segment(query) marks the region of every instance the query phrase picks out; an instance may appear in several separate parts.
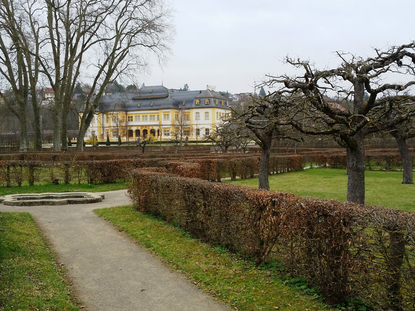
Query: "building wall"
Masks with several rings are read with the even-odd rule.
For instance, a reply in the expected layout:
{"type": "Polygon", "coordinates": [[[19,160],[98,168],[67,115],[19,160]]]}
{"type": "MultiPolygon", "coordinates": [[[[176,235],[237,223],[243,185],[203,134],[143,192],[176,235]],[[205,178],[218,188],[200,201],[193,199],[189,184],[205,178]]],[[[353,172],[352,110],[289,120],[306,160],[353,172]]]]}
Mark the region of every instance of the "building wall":
{"type": "Polygon", "coordinates": [[[212,107],[197,109],[166,109],[142,111],[132,111],[128,112],[117,111],[106,113],[97,113],[87,132],[85,139],[90,140],[94,134],[98,139],[98,141],[106,141],[108,134],[111,141],[117,141],[120,134],[122,141],[136,141],[138,137],[143,138],[151,134],[157,140],[170,140],[174,138],[174,133],[182,131],[182,137],[188,136],[189,140],[199,139],[210,134],[215,127],[223,122],[223,118],[228,117],[230,113],[229,109],[212,107]]]}

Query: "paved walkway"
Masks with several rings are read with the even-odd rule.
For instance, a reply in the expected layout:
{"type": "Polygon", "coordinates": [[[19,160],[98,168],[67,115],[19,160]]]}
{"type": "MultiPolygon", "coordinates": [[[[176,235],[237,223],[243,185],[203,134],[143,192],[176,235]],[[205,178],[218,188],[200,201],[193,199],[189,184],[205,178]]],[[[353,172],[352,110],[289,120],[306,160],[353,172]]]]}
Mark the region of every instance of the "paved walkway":
{"type": "Polygon", "coordinates": [[[72,281],[76,298],[87,310],[94,311],[118,310],[122,311],[133,310],[147,311],[178,310],[182,311],[189,310],[195,311],[230,310],[225,306],[219,303],[192,284],[184,277],[168,268],[158,259],[154,257],[117,230],[110,224],[96,215],[92,209],[126,205],[131,204],[125,190],[105,192],[105,198],[101,203],[55,206],[33,206],[29,207],[7,206],[0,204],[0,211],[28,212],[32,214],[43,233],[51,243],[54,250],[58,255],[60,263],[66,266],[68,278],[72,281]]]}

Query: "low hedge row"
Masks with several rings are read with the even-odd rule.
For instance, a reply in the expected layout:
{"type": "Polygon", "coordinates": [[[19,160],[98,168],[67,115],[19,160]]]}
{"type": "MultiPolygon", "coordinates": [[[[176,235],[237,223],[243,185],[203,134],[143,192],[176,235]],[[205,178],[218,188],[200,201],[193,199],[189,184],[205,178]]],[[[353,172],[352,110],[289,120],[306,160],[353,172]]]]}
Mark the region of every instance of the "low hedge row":
{"type": "MultiPolygon", "coordinates": [[[[240,155],[233,157],[228,155],[221,157],[217,155],[200,156],[196,157],[190,156],[181,159],[164,157],[159,158],[122,156],[118,159],[112,159],[113,156],[101,155],[98,159],[108,156],[110,158],[102,160],[74,157],[69,161],[56,159],[49,161],[7,160],[0,161],[0,184],[9,187],[20,186],[25,182],[32,186],[37,182],[51,182],[58,178],[63,183],[78,182],[87,182],[91,184],[106,183],[111,183],[130,179],[129,173],[133,168],[156,167],[161,167],[181,176],[199,178],[207,180],[220,180],[225,177],[238,178],[249,178],[258,173],[259,156],[253,157],[249,155],[240,155]]],[[[274,172],[283,172],[301,169],[301,157],[297,156],[271,157],[271,167],[274,172]]]]}
{"type": "Polygon", "coordinates": [[[415,297],[415,214],[406,212],[378,207],[364,206],[331,200],[322,200],[311,198],[301,198],[291,194],[272,192],[219,183],[212,183],[198,179],[181,177],[148,171],[137,170],[132,173],[133,179],[128,191],[138,210],[158,216],[179,226],[193,235],[205,241],[224,246],[233,251],[255,258],[256,262],[276,260],[282,262],[292,275],[306,278],[309,283],[318,288],[330,304],[341,304],[354,299],[376,310],[414,310],[415,297]]]}
{"type": "MultiPolygon", "coordinates": [[[[365,155],[365,165],[368,170],[402,170],[402,160],[399,151],[386,149],[384,150],[368,150],[365,155]]],[[[329,166],[333,168],[346,168],[347,164],[345,149],[341,150],[334,150],[331,152],[309,151],[303,155],[302,153],[304,166],[308,165],[312,167],[314,166],[318,166],[322,167],[329,166]]],[[[415,162],[415,154],[412,150],[411,155],[413,165],[415,162]]]]}

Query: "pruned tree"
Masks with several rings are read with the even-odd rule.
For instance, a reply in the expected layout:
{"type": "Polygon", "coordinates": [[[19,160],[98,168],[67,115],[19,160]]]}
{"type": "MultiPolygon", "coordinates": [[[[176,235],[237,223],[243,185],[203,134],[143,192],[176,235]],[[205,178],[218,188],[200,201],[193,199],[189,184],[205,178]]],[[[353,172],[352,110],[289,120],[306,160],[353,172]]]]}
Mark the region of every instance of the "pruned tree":
{"type": "Polygon", "coordinates": [[[379,121],[369,126],[368,133],[371,128],[373,132],[379,132],[383,134],[390,134],[395,138],[401,156],[403,169],[403,184],[413,184],[413,172],[412,161],[407,141],[410,138],[415,137],[415,126],[414,122],[415,106],[415,99],[413,96],[405,95],[399,96],[386,96],[380,100],[377,107],[373,109],[371,119],[376,119],[379,121]],[[402,118],[406,118],[401,122],[393,123],[394,120],[402,120],[402,118]]]}
{"type": "Polygon", "coordinates": [[[269,190],[269,182],[268,178],[270,154],[273,138],[302,140],[293,135],[292,126],[286,121],[290,118],[292,103],[290,98],[286,98],[279,92],[274,92],[263,96],[252,96],[247,108],[241,112],[234,115],[233,119],[238,122],[243,122],[248,129],[253,133],[252,138],[261,148],[261,154],[259,166],[259,189],[264,189],[269,190]]]}
{"type": "Polygon", "coordinates": [[[232,123],[228,121],[216,126],[214,131],[212,131],[205,137],[207,141],[212,142],[217,148],[220,152],[224,153],[228,152],[229,147],[234,146],[237,134],[237,127],[232,123]]]}
{"type": "MultiPolygon", "coordinates": [[[[391,128],[403,122],[412,115],[412,111],[389,120],[371,119],[373,111],[381,104],[381,98],[392,91],[398,96],[409,90],[415,83],[413,76],[415,65],[414,43],[404,45],[390,48],[385,51],[375,50],[375,57],[364,58],[342,53],[336,53],[342,62],[339,67],[329,70],[317,70],[307,61],[296,60],[288,58],[287,62],[293,66],[302,70],[302,74],[296,77],[284,76],[268,76],[267,86],[283,87],[282,92],[287,96],[297,96],[297,102],[294,108],[294,117],[289,122],[299,131],[312,135],[329,135],[347,151],[347,162],[348,180],[347,201],[365,204],[365,184],[364,137],[381,123],[383,128],[391,128]],[[331,93],[341,95],[352,102],[351,110],[340,109],[325,97],[331,93]],[[385,83],[386,78],[392,74],[411,79],[405,83],[385,83]],[[370,96],[365,101],[365,91],[370,96]]],[[[393,101],[391,105],[400,105],[400,102],[393,101]]]]}

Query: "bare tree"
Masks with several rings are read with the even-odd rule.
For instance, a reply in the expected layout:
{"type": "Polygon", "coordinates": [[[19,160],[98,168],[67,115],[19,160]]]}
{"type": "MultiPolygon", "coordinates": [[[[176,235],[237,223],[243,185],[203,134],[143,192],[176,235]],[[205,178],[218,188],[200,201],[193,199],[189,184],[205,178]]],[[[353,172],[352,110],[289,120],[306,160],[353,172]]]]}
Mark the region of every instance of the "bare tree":
{"type": "Polygon", "coordinates": [[[176,154],[177,152],[177,147],[182,146],[183,144],[183,140],[185,137],[190,135],[191,128],[190,127],[190,112],[185,110],[184,107],[179,107],[179,108],[175,113],[173,125],[174,129],[172,134],[173,140],[176,144],[177,142],[176,150],[176,154]]]}
{"type": "Polygon", "coordinates": [[[374,132],[389,133],[394,137],[397,143],[401,155],[403,170],[403,184],[413,184],[413,172],[412,161],[408,145],[407,144],[407,139],[415,137],[415,129],[413,116],[415,112],[414,96],[405,95],[401,96],[386,96],[379,101],[378,106],[374,109],[370,118],[380,120],[373,125],[369,125],[368,133],[371,127],[374,132]],[[394,120],[403,118],[402,116],[407,117],[402,122],[389,126],[394,120]]]}
{"type": "Polygon", "coordinates": [[[2,1],[0,8],[0,75],[4,83],[2,89],[10,90],[8,92],[0,91],[0,96],[11,111],[15,114],[19,121],[20,147],[20,151],[28,151],[27,122],[27,113],[29,102],[29,97],[33,107],[35,130],[35,139],[34,144],[35,150],[41,150],[40,116],[36,90],[39,73],[39,64],[31,53],[38,51],[40,44],[38,39],[39,29],[37,25],[36,19],[39,15],[36,9],[35,1],[17,1],[2,1]]]}
{"type": "MultiPolygon", "coordinates": [[[[104,93],[106,85],[122,75],[134,73],[138,70],[143,69],[146,65],[146,60],[143,55],[151,52],[162,59],[165,53],[169,50],[168,43],[171,36],[172,28],[170,21],[169,11],[162,1],[158,0],[117,0],[113,5],[111,14],[111,18],[107,19],[97,30],[97,35],[99,39],[94,47],[96,54],[103,58],[96,63],[91,64],[96,70],[90,92],[86,95],[85,107],[80,120],[80,129],[78,137],[78,141],[82,141],[86,131],[89,126],[95,111],[104,93]]],[[[77,146],[82,148],[82,143],[77,146]]]]}
{"type": "Polygon", "coordinates": [[[211,132],[205,139],[211,142],[218,147],[219,150],[223,153],[227,153],[230,146],[234,146],[237,134],[237,130],[238,130],[234,124],[230,122],[225,122],[222,124],[216,126],[214,131],[211,132]]]}
{"type": "Polygon", "coordinates": [[[107,85],[124,75],[136,72],[146,67],[146,56],[150,50],[162,60],[164,54],[168,49],[168,40],[171,36],[169,8],[160,0],[45,0],[38,4],[44,12],[47,19],[42,28],[43,47],[37,56],[42,68],[42,72],[54,91],[54,149],[58,151],[66,148],[67,116],[69,112],[75,86],[82,79],[92,79],[90,91],[85,95],[84,105],[80,122],[77,149],[82,150],[84,137],[107,85]]]}
{"type": "MultiPolygon", "coordinates": [[[[365,182],[364,141],[365,135],[373,130],[380,121],[376,119],[371,119],[371,113],[380,103],[380,98],[391,91],[401,94],[409,89],[415,82],[413,78],[415,63],[414,43],[396,47],[392,47],[385,51],[375,50],[375,56],[366,59],[341,53],[337,54],[343,62],[339,67],[329,70],[317,70],[306,61],[287,59],[288,63],[295,67],[302,69],[302,74],[297,77],[282,76],[276,77],[269,76],[268,86],[284,85],[283,94],[299,97],[295,108],[295,116],[290,123],[303,133],[314,135],[328,135],[332,137],[343,147],[347,149],[347,162],[348,180],[347,201],[365,204],[365,182]],[[339,109],[331,104],[326,97],[330,92],[341,95],[351,100],[353,104],[351,110],[339,109]],[[400,75],[411,78],[410,82],[393,84],[383,82],[388,74],[400,75]],[[370,96],[365,100],[366,91],[370,96]]],[[[410,112],[406,115],[398,116],[388,121],[383,120],[382,128],[389,128],[401,123],[410,116],[410,112]]],[[[399,101],[392,104],[399,105],[399,101]]]]}
{"type": "Polygon", "coordinates": [[[253,133],[252,138],[261,148],[261,154],[259,166],[259,189],[264,189],[269,190],[269,184],[268,175],[270,154],[273,138],[286,139],[298,139],[293,134],[290,123],[287,120],[290,114],[292,103],[278,92],[274,92],[264,96],[253,96],[247,108],[242,112],[233,116],[238,122],[243,122],[248,129],[253,133]]]}

